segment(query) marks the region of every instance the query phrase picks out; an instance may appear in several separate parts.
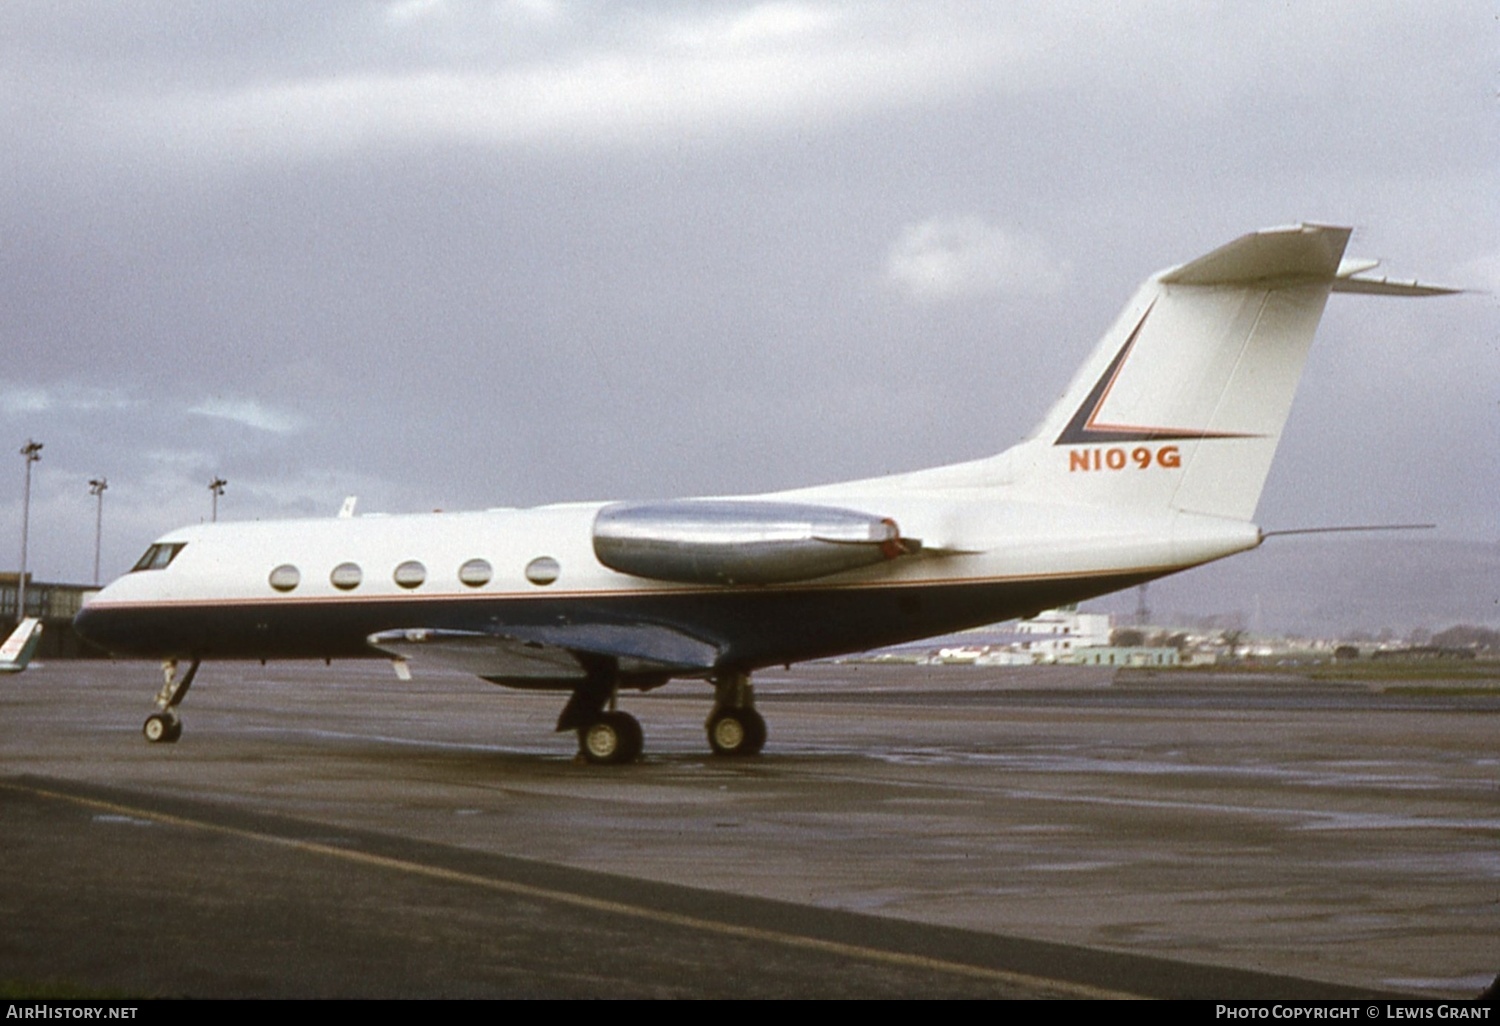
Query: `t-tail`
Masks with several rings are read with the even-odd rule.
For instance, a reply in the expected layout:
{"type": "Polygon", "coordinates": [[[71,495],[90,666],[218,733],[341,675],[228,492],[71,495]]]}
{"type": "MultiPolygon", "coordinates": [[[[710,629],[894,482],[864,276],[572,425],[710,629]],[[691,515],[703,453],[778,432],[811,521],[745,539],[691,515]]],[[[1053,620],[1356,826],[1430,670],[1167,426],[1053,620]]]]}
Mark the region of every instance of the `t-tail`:
{"type": "Polygon", "coordinates": [[[40,643],[42,632],[42,622],[37,618],[29,617],[22,620],[0,647],[0,673],[16,673],[25,669],[33,657],[40,643]]]}
{"type": "Polygon", "coordinates": [[[1287,417],[1309,348],[1330,292],[1407,296],[1443,295],[1457,290],[1363,276],[1376,262],[1343,259],[1349,228],[1305,224],[1248,234],[1202,257],[1152,276],[1138,291],[1054,407],[1027,440],[999,457],[1012,484],[1047,501],[1172,510],[1244,521],[1252,519],[1287,417]]]}

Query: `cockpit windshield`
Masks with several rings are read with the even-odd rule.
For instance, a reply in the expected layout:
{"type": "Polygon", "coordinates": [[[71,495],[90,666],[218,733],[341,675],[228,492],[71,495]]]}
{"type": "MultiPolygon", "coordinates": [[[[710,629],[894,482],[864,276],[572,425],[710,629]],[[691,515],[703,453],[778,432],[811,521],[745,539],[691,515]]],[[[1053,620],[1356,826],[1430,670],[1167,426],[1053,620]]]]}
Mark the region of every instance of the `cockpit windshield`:
{"type": "Polygon", "coordinates": [[[132,572],[165,569],[185,546],[186,543],[153,543],[146,551],[132,569],[132,572]]]}

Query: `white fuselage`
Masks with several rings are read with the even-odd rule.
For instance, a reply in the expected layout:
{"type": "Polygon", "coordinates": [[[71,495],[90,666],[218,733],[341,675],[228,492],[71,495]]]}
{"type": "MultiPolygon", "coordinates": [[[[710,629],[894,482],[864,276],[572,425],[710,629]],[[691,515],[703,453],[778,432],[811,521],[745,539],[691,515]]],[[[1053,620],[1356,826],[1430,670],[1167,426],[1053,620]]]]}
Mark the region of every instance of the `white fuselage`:
{"type": "MultiPolygon", "coordinates": [[[[1252,524],[1167,510],[1130,510],[1006,500],[993,489],[917,490],[898,478],[744,500],[789,499],[872,511],[897,521],[904,536],[922,540],[921,552],[833,576],[773,586],[691,586],[630,576],[602,566],[592,548],[593,523],[604,502],[452,513],[197,525],[168,533],[157,544],[182,546],[166,568],[128,573],[95,596],[79,619],[81,629],[115,651],[162,657],[268,658],[373,655],[364,639],[377,631],[496,623],[643,619],[710,640],[729,661],[760,665],[876,646],[1026,612],[1119,587],[1122,580],[1149,579],[1258,545],[1259,533],[1252,524]],[[840,596],[917,593],[968,588],[976,600],[913,617],[862,614],[865,604],[841,605],[840,596]],[[828,608],[828,616],[864,619],[832,632],[831,648],[809,644],[805,630],[764,613],[769,599],[795,596],[828,608]],[[286,626],[294,614],[318,625],[312,634],[286,626]],[[552,562],[549,575],[527,574],[539,559],[552,562]],[[736,610],[752,611],[741,625],[736,610]],[[219,626],[204,632],[205,617],[219,626]],[[271,582],[281,567],[280,589],[271,582]],[[479,560],[489,573],[472,571],[479,560]]],[[[791,606],[805,622],[805,605],[791,606]]]]}

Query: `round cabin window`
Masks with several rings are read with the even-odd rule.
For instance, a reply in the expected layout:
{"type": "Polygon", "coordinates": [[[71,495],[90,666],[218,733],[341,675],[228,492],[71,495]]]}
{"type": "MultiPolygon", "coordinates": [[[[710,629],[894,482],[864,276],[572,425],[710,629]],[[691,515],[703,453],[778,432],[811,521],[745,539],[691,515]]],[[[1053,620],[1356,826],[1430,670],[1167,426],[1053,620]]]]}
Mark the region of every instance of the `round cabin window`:
{"type": "Polygon", "coordinates": [[[426,575],[425,567],[421,562],[414,560],[408,560],[397,566],[393,574],[393,579],[398,586],[407,589],[415,589],[425,582],[426,575]]]}
{"type": "Polygon", "coordinates": [[[283,564],[272,570],[269,576],[269,582],[272,588],[280,592],[289,592],[296,588],[300,582],[300,573],[295,566],[288,564],[283,564]]]}
{"type": "Polygon", "coordinates": [[[476,558],[467,561],[460,567],[458,576],[462,583],[471,587],[480,587],[489,583],[493,575],[491,563],[483,559],[476,558]]]}
{"type": "Polygon", "coordinates": [[[340,564],[334,568],[330,575],[330,581],[334,587],[346,591],[356,588],[362,582],[362,571],[356,563],[346,562],[340,564]]]}
{"type": "Polygon", "coordinates": [[[560,565],[557,560],[549,556],[543,556],[532,560],[525,568],[525,577],[532,583],[539,586],[551,585],[560,575],[560,565]]]}

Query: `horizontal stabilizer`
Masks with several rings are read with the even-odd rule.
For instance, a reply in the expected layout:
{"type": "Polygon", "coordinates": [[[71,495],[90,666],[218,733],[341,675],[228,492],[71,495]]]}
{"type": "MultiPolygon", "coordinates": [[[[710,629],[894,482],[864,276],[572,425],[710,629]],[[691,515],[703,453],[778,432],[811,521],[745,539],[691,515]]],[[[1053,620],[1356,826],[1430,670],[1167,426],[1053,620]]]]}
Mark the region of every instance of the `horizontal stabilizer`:
{"type": "Polygon", "coordinates": [[[1289,227],[1268,229],[1245,235],[1206,255],[1161,274],[1162,283],[1210,286],[1258,286],[1267,287],[1328,281],[1333,292],[1413,297],[1455,294],[1463,290],[1415,282],[1362,276],[1379,265],[1379,260],[1341,258],[1351,229],[1306,224],[1289,227]]]}
{"type": "Polygon", "coordinates": [[[1162,274],[1159,280],[1166,284],[1251,286],[1333,280],[1339,272],[1343,252],[1351,229],[1317,225],[1298,225],[1290,227],[1266,229],[1243,236],[1205,255],[1162,274]]]}
{"type": "Polygon", "coordinates": [[[1338,270],[1331,290],[1335,292],[1376,295],[1417,297],[1459,294],[1465,290],[1455,288],[1425,284],[1414,280],[1406,281],[1366,277],[1365,273],[1373,270],[1380,265],[1380,260],[1345,257],[1338,270]]]}
{"type": "Polygon", "coordinates": [[[1337,279],[1332,286],[1333,292],[1404,297],[1420,297],[1458,294],[1465,290],[1450,287],[1430,285],[1414,281],[1406,281],[1350,276],[1337,279]]]}

